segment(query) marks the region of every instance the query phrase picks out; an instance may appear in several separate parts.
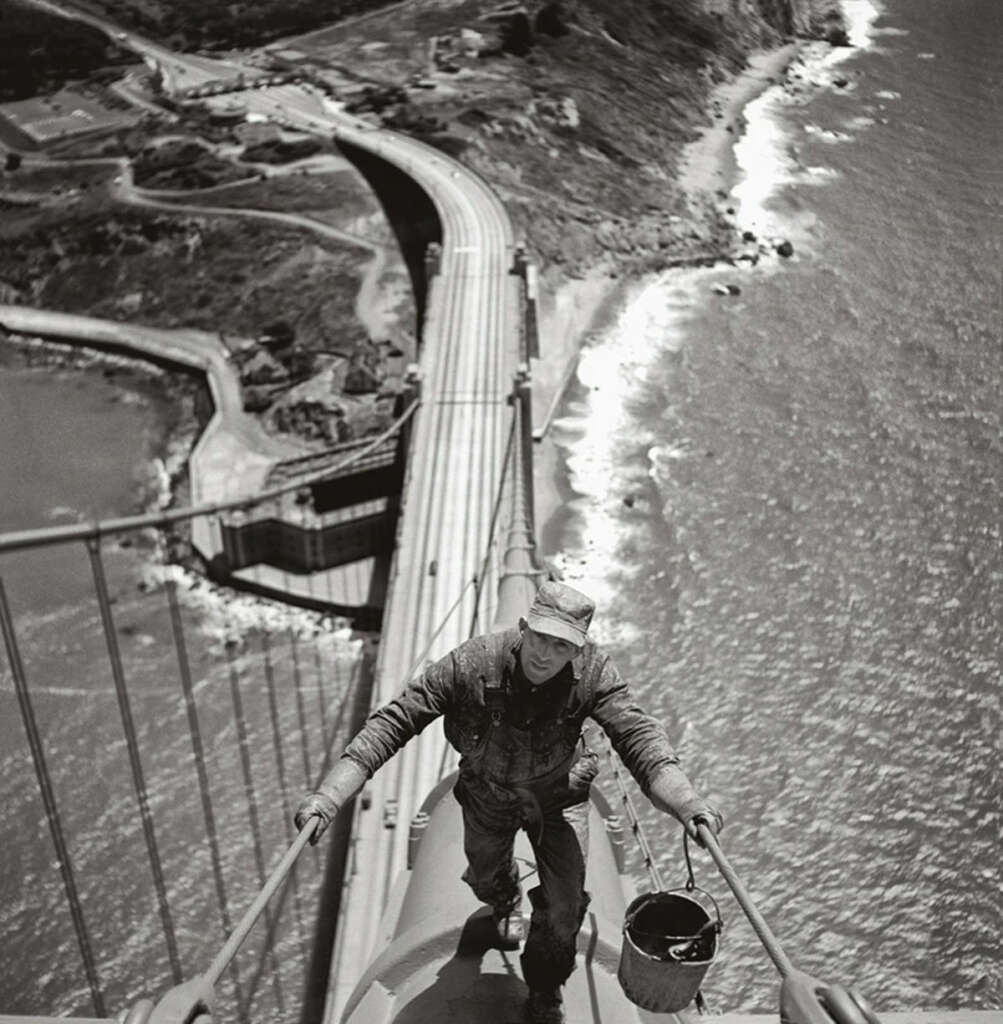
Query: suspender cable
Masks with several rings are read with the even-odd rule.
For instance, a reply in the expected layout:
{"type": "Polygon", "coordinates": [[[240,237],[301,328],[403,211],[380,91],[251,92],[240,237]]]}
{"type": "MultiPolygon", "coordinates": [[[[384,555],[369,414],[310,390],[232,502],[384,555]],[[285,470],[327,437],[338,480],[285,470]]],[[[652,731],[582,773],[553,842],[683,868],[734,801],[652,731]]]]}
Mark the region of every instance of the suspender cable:
{"type": "MultiPolygon", "coordinates": [[[[226,647],[231,695],[244,783],[253,842],[254,854],[259,885],[264,887],[266,876],[257,805],[251,769],[249,746],[240,685],[240,679],[232,644],[228,638],[226,647]]],[[[276,957],[273,946],[269,951],[276,1001],[279,1013],[283,1013],[284,1007],[276,957]]],[[[267,929],[270,935],[273,930],[270,912],[266,907],[264,911],[267,929]]]]}
{"type": "MultiPolygon", "coordinates": [[[[290,805],[286,776],[282,737],[274,675],[270,662],[266,653],[266,672],[267,692],[278,779],[283,808],[290,805]]],[[[303,920],[297,871],[294,866],[291,874],[297,929],[302,954],[305,958],[303,920]]],[[[287,843],[292,841],[292,823],[288,814],[281,815],[284,823],[287,843]]],[[[306,746],[307,738],[304,734],[302,745],[306,746]]],[[[309,786],[309,776],[304,783],[309,786]]]]}
{"type": "MultiPolygon", "coordinates": [[[[219,843],[205,762],[205,755],[193,689],[189,662],[178,600],[176,582],[172,577],[165,583],[171,622],[187,716],[194,759],[219,908],[224,939],[232,933],[232,926],[222,868],[219,843]]],[[[247,1021],[247,1010],[244,1003],[237,964],[233,963],[231,967],[231,975],[234,986],[235,999],[241,1021],[247,1021]]]]}
{"type": "Polygon", "coordinates": [[[478,576],[479,582],[475,596],[475,603],[468,635],[470,637],[474,636],[478,621],[481,591],[486,579],[487,569],[491,554],[506,482],[513,455],[514,441],[517,424],[517,416],[513,415],[507,442],[502,471],[490,522],[488,537],[480,572],[478,576]]]}
{"type": "Polygon", "coordinates": [[[313,638],[313,645],[314,665],[320,715],[319,724],[320,722],[321,743],[324,754],[325,764],[333,735],[328,730],[328,709],[325,697],[324,676],[320,651],[320,632],[318,629],[313,638]]]}
{"type": "Polygon", "coordinates": [[[645,836],[632,799],[625,785],[620,768],[620,762],[611,745],[607,741],[607,755],[632,831],[641,851],[644,863],[648,871],[654,891],[658,892],[663,890],[662,880],[645,836]]]}
{"type": "MultiPolygon", "coordinates": [[[[301,736],[301,741],[300,745],[303,762],[303,784],[308,786],[312,776],[309,749],[309,738],[301,675],[299,669],[294,641],[292,647],[292,659],[294,691],[298,722],[301,736]]],[[[265,669],[270,687],[274,688],[274,681],[271,660],[270,646],[267,633],[262,632],[262,644],[265,660],[265,669]]]]}
{"type": "Polygon", "coordinates": [[[23,721],[43,802],[63,881],[95,1011],[99,1017],[104,1017],[106,1013],[89,936],[84,919],[71,861],[63,833],[59,814],[30,697],[2,578],[0,578],[0,622],[23,721]]]}
{"type": "Polygon", "coordinates": [[[173,980],[177,984],[181,983],[182,973],[175,935],[146,787],[124,673],[113,620],[107,585],[100,553],[100,538],[95,536],[87,539],[87,546],[113,678],[136,794],[168,952],[173,980]]]}
{"type": "MultiPolygon", "coordinates": [[[[319,717],[319,725],[321,737],[321,748],[326,759],[329,742],[328,733],[327,707],[324,694],[323,677],[319,647],[320,630],[314,632],[312,647],[320,716],[319,717]]],[[[314,574],[307,575],[307,587],[310,598],[314,599],[314,574]]],[[[331,588],[331,572],[326,572],[328,599],[329,604],[333,603],[331,588]]],[[[291,643],[295,645],[295,637],[291,632],[291,643]]]]}

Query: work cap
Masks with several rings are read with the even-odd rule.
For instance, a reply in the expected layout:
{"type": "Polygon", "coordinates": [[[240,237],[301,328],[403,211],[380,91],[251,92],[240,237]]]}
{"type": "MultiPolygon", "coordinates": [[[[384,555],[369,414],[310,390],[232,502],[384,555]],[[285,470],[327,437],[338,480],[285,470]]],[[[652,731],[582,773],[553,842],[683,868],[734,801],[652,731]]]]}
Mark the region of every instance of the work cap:
{"type": "Polygon", "coordinates": [[[594,602],[584,594],[560,582],[548,581],[541,585],[527,614],[526,623],[532,630],[566,640],[578,646],[585,645],[587,631],[595,609],[594,602]]]}

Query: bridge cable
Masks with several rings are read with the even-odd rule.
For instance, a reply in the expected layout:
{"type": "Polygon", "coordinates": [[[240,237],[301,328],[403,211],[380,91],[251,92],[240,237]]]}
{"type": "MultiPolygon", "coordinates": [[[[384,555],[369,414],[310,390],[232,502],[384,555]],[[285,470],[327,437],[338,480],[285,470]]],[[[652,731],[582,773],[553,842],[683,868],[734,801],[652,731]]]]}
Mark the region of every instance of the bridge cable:
{"type": "MultiPolygon", "coordinates": [[[[210,855],[224,939],[232,933],[232,924],[223,873],[219,842],[205,762],[205,754],[198,715],[178,598],[176,580],[168,576],[165,587],[188,723],[210,855]]],[[[230,967],[240,1021],[248,1022],[247,1008],[244,1001],[238,967],[235,962],[230,967]]]]}
{"type": "Polygon", "coordinates": [[[51,835],[57,854],[57,862],[62,876],[95,1012],[100,1017],[107,1015],[97,973],[94,955],[84,918],[71,860],[65,839],[30,695],[3,582],[0,576],[0,622],[20,708],[51,835]]]}
{"type": "MultiPolygon", "coordinates": [[[[248,815],[251,827],[255,863],[260,887],[265,884],[266,875],[259,818],[250,760],[249,745],[241,691],[241,682],[234,649],[238,643],[228,610],[226,636],[224,644],[228,666],[229,682],[246,798],[248,806],[248,815]]],[[[274,947],[269,950],[277,1007],[281,1015],[284,1008],[280,979],[274,947]]],[[[266,907],[264,911],[267,929],[270,935],[274,927],[270,910],[266,907]]]]}
{"type": "Polygon", "coordinates": [[[166,892],[165,883],[148,796],[121,657],[116,635],[109,594],[100,551],[100,537],[87,538],[87,545],[105,640],[109,655],[116,694],[127,746],[128,755],[144,833],[174,984],[181,984],[182,972],[174,928],[166,892]]]}
{"type": "Polygon", "coordinates": [[[621,761],[606,737],[606,755],[626,814],[653,887],[653,891],[659,892],[663,890],[662,878],[654,859],[633,801],[626,787],[621,770],[621,761]]]}
{"type": "MultiPolygon", "coordinates": [[[[289,806],[289,798],[285,767],[285,762],[276,688],[267,631],[262,629],[262,643],[267,695],[279,786],[283,807],[289,806]]],[[[291,874],[294,909],[301,955],[305,958],[303,914],[298,873],[295,866],[291,874]]],[[[286,841],[291,842],[293,838],[292,827],[288,814],[281,814],[285,830],[286,841]]],[[[306,748],[308,739],[304,728],[302,738],[302,747],[306,748]]],[[[294,654],[294,673],[298,676],[294,654]]],[[[309,773],[305,778],[305,785],[309,784],[309,773]]],[[[300,683],[297,677],[297,690],[300,683]]]]}

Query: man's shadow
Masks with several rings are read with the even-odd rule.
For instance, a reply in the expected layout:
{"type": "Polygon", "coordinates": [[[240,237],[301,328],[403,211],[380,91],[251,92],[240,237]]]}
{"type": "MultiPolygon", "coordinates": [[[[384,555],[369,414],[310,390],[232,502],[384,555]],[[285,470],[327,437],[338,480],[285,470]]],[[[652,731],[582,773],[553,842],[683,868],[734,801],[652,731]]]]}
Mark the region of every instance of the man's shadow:
{"type": "Polygon", "coordinates": [[[524,1024],[523,1009],[528,990],[518,971],[518,951],[498,950],[497,937],[489,908],[479,908],[465,921],[454,955],[441,967],[435,982],[408,1002],[394,1018],[394,1024],[451,1024],[455,1022],[483,1024],[524,1024]],[[498,966],[488,973],[483,973],[483,960],[489,950],[494,951],[498,966]]]}

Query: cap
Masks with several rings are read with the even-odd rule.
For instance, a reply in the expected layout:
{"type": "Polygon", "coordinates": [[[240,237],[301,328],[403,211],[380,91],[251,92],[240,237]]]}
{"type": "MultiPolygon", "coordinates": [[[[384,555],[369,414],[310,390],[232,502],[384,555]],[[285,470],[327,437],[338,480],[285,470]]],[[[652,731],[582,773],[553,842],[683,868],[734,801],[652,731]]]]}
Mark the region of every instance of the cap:
{"type": "Polygon", "coordinates": [[[578,646],[585,645],[587,631],[595,609],[595,603],[584,594],[560,582],[546,581],[540,587],[526,617],[527,624],[532,630],[566,640],[578,646]]]}

